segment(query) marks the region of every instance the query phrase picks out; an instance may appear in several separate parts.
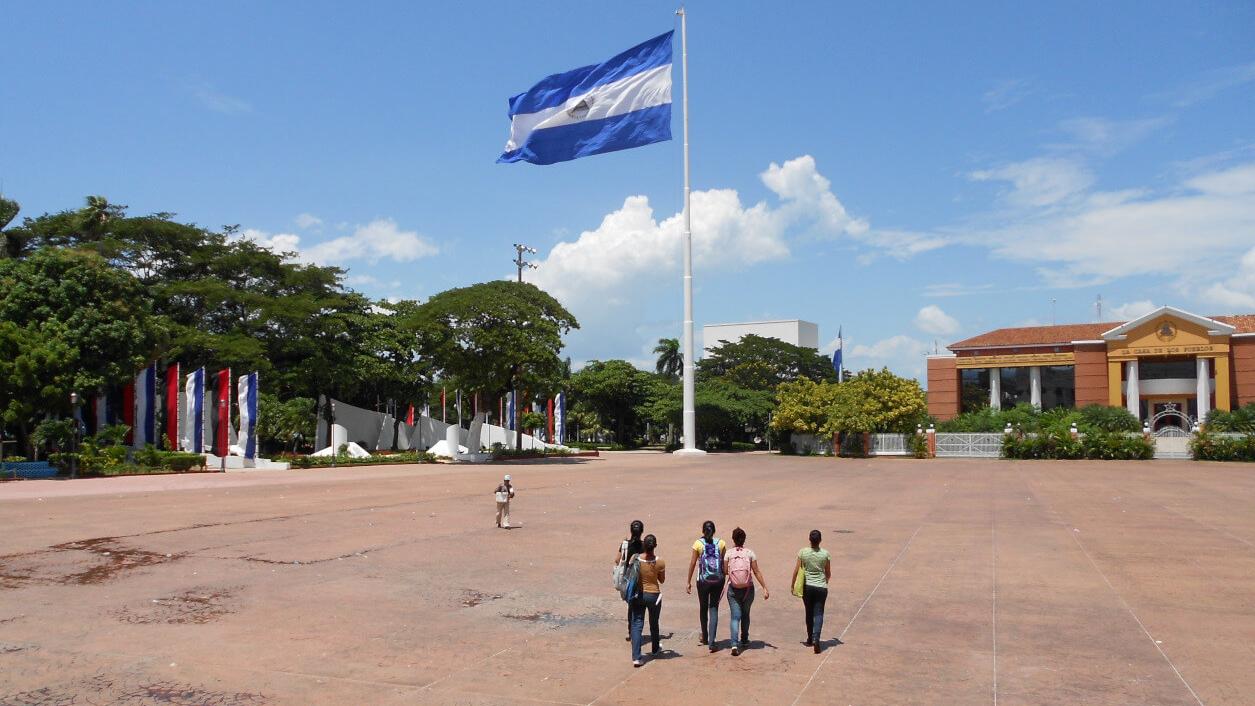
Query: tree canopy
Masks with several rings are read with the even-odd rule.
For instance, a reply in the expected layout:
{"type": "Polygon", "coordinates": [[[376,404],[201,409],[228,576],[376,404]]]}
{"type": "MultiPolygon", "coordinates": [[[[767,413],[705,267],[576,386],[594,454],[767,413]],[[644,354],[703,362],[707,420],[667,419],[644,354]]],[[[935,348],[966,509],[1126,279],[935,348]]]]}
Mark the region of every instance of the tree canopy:
{"type": "Polygon", "coordinates": [[[816,381],[836,381],[836,375],[830,360],[813,349],[794,345],[777,339],[750,334],[735,342],[722,342],[697,364],[698,379],[720,378],[745,388],[773,392],[779,384],[805,378],[816,381]]]}

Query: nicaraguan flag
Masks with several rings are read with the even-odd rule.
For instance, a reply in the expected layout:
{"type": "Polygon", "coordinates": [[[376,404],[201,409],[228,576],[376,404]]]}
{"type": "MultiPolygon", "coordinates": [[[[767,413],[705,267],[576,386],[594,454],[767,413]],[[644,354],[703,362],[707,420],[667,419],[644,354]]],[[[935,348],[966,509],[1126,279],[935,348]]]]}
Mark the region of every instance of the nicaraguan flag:
{"type": "Polygon", "coordinates": [[[185,385],[186,405],[185,426],[183,438],[183,450],[195,453],[204,453],[206,420],[202,415],[206,412],[204,403],[205,391],[205,369],[202,367],[187,375],[185,385]]]}
{"type": "Polygon", "coordinates": [[[671,102],[672,32],[668,32],[634,47],[602,63],[548,76],[527,91],[510,98],[508,114],[511,120],[511,136],[497,163],[524,161],[543,165],[670,140],[671,102]]]}
{"type": "Polygon", "coordinates": [[[840,326],[838,335],[836,348],[832,357],[832,364],[834,369],[838,375],[838,381],[841,382],[842,370],[842,361],[843,347],[842,330],[840,326]]]}
{"type": "Polygon", "coordinates": [[[135,424],[132,437],[134,449],[142,449],[148,444],[156,442],[156,365],[152,364],[140,372],[135,379],[135,424]]]}
{"type": "Polygon", "coordinates": [[[559,393],[556,397],[554,427],[554,443],[561,445],[565,442],[565,435],[564,431],[566,420],[566,402],[564,393],[559,393]]]}
{"type": "Polygon", "coordinates": [[[244,458],[253,459],[257,457],[257,443],[256,426],[258,414],[258,373],[254,372],[239,377],[237,389],[240,427],[239,432],[239,444],[243,449],[244,458]]]}

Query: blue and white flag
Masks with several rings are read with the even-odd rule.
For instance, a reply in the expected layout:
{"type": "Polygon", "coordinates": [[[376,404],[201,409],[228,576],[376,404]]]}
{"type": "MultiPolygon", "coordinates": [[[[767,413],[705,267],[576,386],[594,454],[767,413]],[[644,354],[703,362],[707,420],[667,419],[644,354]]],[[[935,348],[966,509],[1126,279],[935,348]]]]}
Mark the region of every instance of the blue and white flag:
{"type": "Polygon", "coordinates": [[[239,435],[239,445],[243,450],[243,457],[247,459],[256,459],[256,426],[258,414],[258,372],[239,376],[237,389],[240,426],[239,435]]]}
{"type": "Polygon", "coordinates": [[[554,437],[553,443],[560,445],[564,444],[565,438],[564,429],[566,420],[565,407],[565,394],[560,392],[556,397],[555,404],[554,437]]]}
{"type": "Polygon", "coordinates": [[[508,430],[513,431],[515,427],[515,391],[510,391],[507,395],[507,416],[505,422],[505,428],[508,430]]]}
{"type": "Polygon", "coordinates": [[[142,449],[148,444],[156,444],[156,436],[156,367],[154,363],[141,371],[135,378],[135,426],[132,436],[133,448],[142,449]]]}
{"type": "Polygon", "coordinates": [[[187,415],[184,417],[183,450],[195,453],[204,453],[205,427],[204,415],[206,411],[204,403],[205,389],[205,369],[202,367],[186,376],[185,390],[187,415]]]}
{"type": "Polygon", "coordinates": [[[543,165],[670,140],[671,102],[672,32],[667,32],[634,47],[602,63],[548,76],[527,91],[510,98],[508,113],[511,120],[511,136],[497,163],[524,161],[543,165]]]}
{"type": "Polygon", "coordinates": [[[840,326],[837,341],[837,345],[832,357],[832,365],[838,376],[838,382],[842,382],[842,362],[843,348],[842,329],[840,326]]]}

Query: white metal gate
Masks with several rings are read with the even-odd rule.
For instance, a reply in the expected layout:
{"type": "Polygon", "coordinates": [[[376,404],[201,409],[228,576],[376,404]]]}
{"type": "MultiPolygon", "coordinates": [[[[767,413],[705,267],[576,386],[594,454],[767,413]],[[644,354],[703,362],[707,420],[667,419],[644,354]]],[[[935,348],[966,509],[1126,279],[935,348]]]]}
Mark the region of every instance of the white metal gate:
{"type": "Polygon", "coordinates": [[[1175,405],[1168,405],[1166,409],[1152,416],[1148,423],[1149,428],[1153,430],[1153,437],[1155,449],[1154,459],[1191,459],[1189,444],[1193,435],[1191,431],[1193,420],[1186,414],[1177,409],[1175,405]]]}
{"type": "Polygon", "coordinates": [[[936,433],[936,456],[941,457],[970,457],[993,458],[1000,457],[1002,445],[1003,435],[998,433],[936,433]]]}
{"type": "Polygon", "coordinates": [[[871,437],[871,455],[880,456],[909,455],[907,444],[907,435],[899,433],[873,433],[871,437]]]}

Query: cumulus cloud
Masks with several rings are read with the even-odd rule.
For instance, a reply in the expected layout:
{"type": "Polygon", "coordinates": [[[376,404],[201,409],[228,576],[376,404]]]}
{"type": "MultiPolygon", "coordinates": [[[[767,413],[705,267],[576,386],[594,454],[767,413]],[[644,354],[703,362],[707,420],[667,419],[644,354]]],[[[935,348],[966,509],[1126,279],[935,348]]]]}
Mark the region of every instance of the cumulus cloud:
{"type": "Polygon", "coordinates": [[[302,229],[308,229],[312,227],[319,227],[323,225],[323,220],[315,215],[306,212],[298,215],[294,220],[297,226],[302,229]]]}
{"type": "Polygon", "coordinates": [[[958,320],[944,312],[939,306],[929,305],[920,309],[914,320],[916,327],[927,333],[942,335],[951,335],[958,332],[960,328],[958,320]]]}
{"type": "Polygon", "coordinates": [[[1222,281],[1211,284],[1203,293],[1205,299],[1217,306],[1234,313],[1255,311],[1255,246],[1241,258],[1238,270],[1233,276],[1222,281]]]}
{"type": "Polygon", "coordinates": [[[401,230],[393,219],[378,219],[356,227],[351,234],[303,246],[301,236],[289,233],[270,234],[256,229],[246,229],[240,233],[240,237],[249,239],[277,253],[292,253],[297,260],[313,264],[341,266],[348,262],[358,260],[373,264],[385,259],[397,262],[410,262],[437,254],[440,248],[430,240],[414,231],[401,230]]]}
{"type": "Polygon", "coordinates": [[[1158,308],[1151,300],[1139,300],[1111,307],[1109,311],[1112,318],[1126,321],[1130,321],[1153,311],[1158,308]]]}
{"type": "MultiPolygon", "coordinates": [[[[773,163],[759,176],[763,184],[777,197],[778,203],[759,202],[747,207],[735,189],[714,189],[692,193],[692,228],[694,260],[704,268],[739,269],[762,262],[783,259],[790,255],[789,239],[803,233],[831,236],[865,234],[867,223],[851,216],[830,189],[830,182],[818,170],[814,159],[807,155],[779,164],[773,163]]],[[[540,269],[529,278],[577,311],[585,300],[611,304],[632,297],[642,281],[673,275],[681,263],[682,214],[678,213],[658,221],[646,196],[629,196],[620,208],[606,215],[595,229],[582,232],[575,240],[557,243],[539,263],[540,269]]]]}
{"type": "Polygon", "coordinates": [[[1087,286],[1120,277],[1149,274],[1179,275],[1194,271],[1231,272],[1232,262],[1255,241],[1255,162],[1198,175],[1163,193],[1128,191],[1090,194],[1045,213],[1028,209],[991,227],[980,227],[954,234],[955,241],[988,247],[999,257],[1040,264],[1039,271],[1046,283],[1058,286],[1087,286]]]}
{"type": "Polygon", "coordinates": [[[1093,175],[1085,167],[1075,160],[1051,157],[1041,157],[1019,162],[1011,163],[992,169],[972,172],[969,176],[973,181],[999,181],[1011,183],[1012,189],[1002,195],[1010,205],[1018,207],[1034,207],[1051,206],[1076,195],[1088,188],[1094,181],[1093,175]]]}

